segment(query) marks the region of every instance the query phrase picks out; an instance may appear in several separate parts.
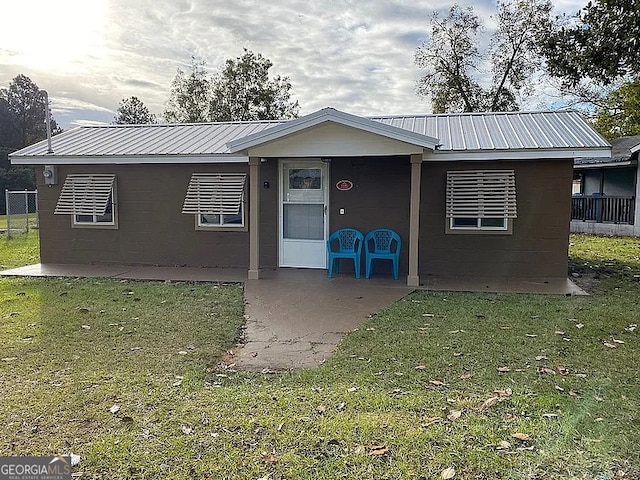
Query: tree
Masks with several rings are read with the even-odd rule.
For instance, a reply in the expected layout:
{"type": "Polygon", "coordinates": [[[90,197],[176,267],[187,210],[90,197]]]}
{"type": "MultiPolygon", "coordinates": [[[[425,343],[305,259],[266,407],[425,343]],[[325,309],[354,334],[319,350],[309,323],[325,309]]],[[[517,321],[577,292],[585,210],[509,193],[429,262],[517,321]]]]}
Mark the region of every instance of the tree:
{"type": "Polygon", "coordinates": [[[601,106],[597,108],[594,126],[602,135],[610,141],[622,136],[640,135],[640,80],[636,80],[623,83],[620,87],[612,91],[601,106]]]}
{"type": "Polygon", "coordinates": [[[210,97],[210,90],[211,86],[210,81],[207,77],[207,73],[204,62],[199,62],[192,58],[191,73],[189,76],[185,76],[185,72],[179,69],[172,83],[170,97],[164,115],[165,121],[173,123],[192,123],[205,122],[209,120],[210,97]]]}
{"type": "MultiPolygon", "coordinates": [[[[35,189],[35,177],[33,169],[29,167],[15,166],[10,165],[8,158],[9,153],[39,141],[46,138],[46,104],[44,95],[37,85],[26,76],[21,74],[15,77],[7,88],[0,89],[0,193],[7,189],[16,190],[35,189]]],[[[52,135],[61,132],[55,120],[50,116],[52,135]]],[[[5,200],[4,195],[0,195],[0,211],[5,212],[5,200]]]]}
{"type": "Polygon", "coordinates": [[[261,55],[244,49],[244,54],[236,59],[228,59],[220,73],[209,79],[203,62],[192,61],[192,73],[188,76],[179,69],[173,82],[170,96],[164,116],[167,121],[174,122],[238,121],[293,118],[297,116],[299,106],[297,101],[292,102],[290,96],[291,85],[287,77],[277,77],[270,79],[268,73],[273,64],[261,55]]]}
{"type": "Polygon", "coordinates": [[[292,102],[290,96],[291,85],[288,78],[278,76],[273,79],[269,79],[269,69],[273,66],[272,62],[261,55],[244,49],[244,53],[240,58],[226,60],[225,65],[221,73],[214,78],[212,84],[212,95],[210,109],[210,120],[215,121],[243,121],[294,118],[298,116],[299,105],[297,101],[292,102]]]}
{"type": "Polygon", "coordinates": [[[541,68],[542,59],[539,44],[541,38],[550,31],[552,22],[550,17],[551,5],[549,0],[516,0],[512,2],[498,2],[496,18],[498,27],[492,35],[488,50],[483,53],[478,49],[479,35],[485,31],[480,20],[471,7],[463,9],[457,4],[450,8],[447,17],[441,19],[438,11],[434,12],[430,21],[431,37],[416,49],[415,64],[427,71],[418,83],[417,94],[431,97],[434,112],[459,111],[467,112],[482,111],[506,111],[518,109],[518,94],[528,93],[531,75],[541,68]],[[491,79],[486,81],[481,68],[487,59],[491,65],[491,79]]]}
{"type": "Polygon", "coordinates": [[[155,115],[151,113],[144,103],[135,96],[131,96],[131,97],[121,100],[118,108],[114,117],[114,124],[149,124],[158,123],[155,115]]]}
{"type": "Polygon", "coordinates": [[[543,44],[550,74],[563,80],[566,87],[575,87],[587,77],[600,84],[607,85],[627,76],[640,76],[640,8],[640,0],[595,0],[590,2],[578,14],[563,25],[559,25],[543,44]]]}

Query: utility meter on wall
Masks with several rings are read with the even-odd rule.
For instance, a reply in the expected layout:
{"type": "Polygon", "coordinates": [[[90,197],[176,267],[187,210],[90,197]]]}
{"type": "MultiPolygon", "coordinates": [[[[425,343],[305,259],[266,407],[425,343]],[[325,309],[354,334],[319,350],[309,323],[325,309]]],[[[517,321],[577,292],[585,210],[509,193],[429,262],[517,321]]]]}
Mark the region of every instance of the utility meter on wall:
{"type": "Polygon", "coordinates": [[[55,165],[45,165],[43,171],[44,181],[45,185],[55,185],[58,183],[57,178],[57,170],[55,165]]]}

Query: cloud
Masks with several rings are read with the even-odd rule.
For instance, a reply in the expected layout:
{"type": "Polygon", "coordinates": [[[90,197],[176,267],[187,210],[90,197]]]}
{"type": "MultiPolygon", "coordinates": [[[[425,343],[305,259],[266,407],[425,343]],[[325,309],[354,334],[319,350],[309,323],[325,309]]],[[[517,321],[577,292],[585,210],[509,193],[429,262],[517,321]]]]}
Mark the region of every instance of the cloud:
{"type": "MultiPolygon", "coordinates": [[[[56,30],[30,31],[30,35],[42,35],[41,44],[52,43],[55,47],[47,50],[48,65],[29,62],[13,41],[10,52],[0,49],[0,85],[5,85],[18,73],[26,73],[41,87],[49,91],[56,119],[65,127],[85,122],[110,122],[120,100],[134,95],[141,99],[155,114],[161,114],[168,98],[172,81],[178,68],[188,70],[192,57],[205,60],[210,73],[216,72],[226,59],[241,55],[243,47],[259,52],[273,62],[272,74],[290,77],[294,99],[299,100],[303,115],[329,105],[355,114],[421,113],[431,111],[428,102],[415,94],[415,83],[421,73],[412,60],[416,49],[426,37],[429,17],[434,8],[449,8],[433,0],[390,0],[382,2],[361,2],[354,0],[281,0],[274,2],[245,0],[101,0],[103,7],[99,11],[104,18],[81,17],[83,22],[96,22],[80,31],[91,33],[77,41],[88,43],[82,48],[68,43],[56,44],[56,30]],[[56,57],[62,60],[53,68],[47,68],[56,57]],[[74,48],[75,56],[64,50],[74,48]]],[[[460,2],[463,6],[473,4],[475,12],[487,18],[496,10],[494,1],[485,0],[478,2],[460,2]]],[[[574,12],[583,4],[574,0],[562,0],[562,11],[574,12]]],[[[7,18],[7,23],[28,24],[29,18],[7,18]]]]}

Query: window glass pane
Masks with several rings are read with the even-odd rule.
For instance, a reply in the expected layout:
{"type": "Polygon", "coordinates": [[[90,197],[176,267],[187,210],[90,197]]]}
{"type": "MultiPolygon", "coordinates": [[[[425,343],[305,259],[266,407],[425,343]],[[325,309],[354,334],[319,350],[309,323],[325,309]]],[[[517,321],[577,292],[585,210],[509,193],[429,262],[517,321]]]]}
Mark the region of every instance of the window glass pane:
{"type": "Polygon", "coordinates": [[[482,218],[481,221],[481,226],[483,227],[500,228],[504,228],[505,226],[505,219],[503,218],[482,218]]]}
{"type": "Polygon", "coordinates": [[[242,225],[243,223],[241,214],[236,214],[238,215],[223,215],[222,218],[222,224],[225,225],[242,225]]]}
{"type": "Polygon", "coordinates": [[[93,223],[93,219],[94,219],[93,215],[76,215],[76,223],[93,223]]]}
{"type": "Polygon", "coordinates": [[[220,215],[214,214],[201,214],[200,217],[200,223],[203,225],[220,225],[220,215]]]}
{"type": "Polygon", "coordinates": [[[453,218],[452,227],[477,227],[477,218],[453,218]]]}
{"type": "Polygon", "coordinates": [[[283,207],[283,216],[284,238],[295,239],[324,240],[324,206],[320,204],[285,204],[283,207]]]}
{"type": "Polygon", "coordinates": [[[289,169],[289,190],[317,190],[321,189],[321,168],[297,168],[295,169],[289,169]]]}

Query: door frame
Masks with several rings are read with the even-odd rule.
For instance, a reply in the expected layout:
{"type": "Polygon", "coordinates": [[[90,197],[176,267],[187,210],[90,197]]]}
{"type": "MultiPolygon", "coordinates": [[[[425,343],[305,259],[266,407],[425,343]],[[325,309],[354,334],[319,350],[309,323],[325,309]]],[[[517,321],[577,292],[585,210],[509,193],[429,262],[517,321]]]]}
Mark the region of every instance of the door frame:
{"type": "Polygon", "coordinates": [[[284,171],[285,165],[303,168],[308,168],[321,167],[324,194],[323,203],[324,234],[323,245],[325,245],[329,235],[329,195],[330,187],[329,183],[330,167],[330,163],[323,161],[319,158],[281,158],[278,162],[278,267],[305,268],[327,269],[327,264],[326,253],[324,257],[324,265],[316,267],[301,266],[287,264],[283,264],[284,232],[284,171]]]}

